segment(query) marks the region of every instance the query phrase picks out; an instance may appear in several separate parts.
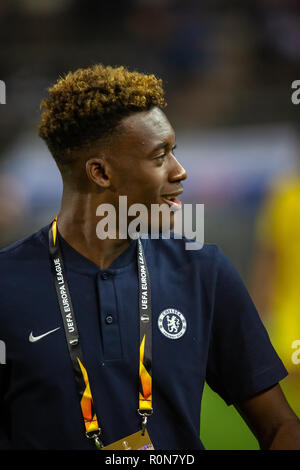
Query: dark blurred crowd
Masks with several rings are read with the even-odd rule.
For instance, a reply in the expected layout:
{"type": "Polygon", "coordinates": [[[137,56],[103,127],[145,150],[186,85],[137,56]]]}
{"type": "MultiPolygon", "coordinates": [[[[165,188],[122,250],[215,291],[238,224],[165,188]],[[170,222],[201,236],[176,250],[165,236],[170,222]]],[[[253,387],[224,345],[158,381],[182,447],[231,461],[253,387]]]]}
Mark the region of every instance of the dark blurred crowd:
{"type": "MultiPolygon", "coordinates": [[[[206,129],[231,128],[245,125],[292,124],[299,122],[299,107],[291,104],[291,82],[300,78],[300,2],[295,0],[185,0],[116,0],[112,2],[97,0],[0,0],[0,79],[6,83],[6,105],[0,105],[0,205],[0,246],[14,238],[19,231],[11,231],[13,222],[23,228],[40,209],[46,219],[59,199],[60,186],[56,179],[56,170],[49,159],[44,145],[37,136],[37,127],[40,117],[39,105],[49,86],[60,76],[71,70],[100,62],[113,65],[124,65],[142,72],[154,73],[164,80],[168,105],[167,114],[177,132],[183,131],[203,133],[206,129]]],[[[209,189],[212,199],[214,187],[209,189]]]]}
{"type": "Polygon", "coordinates": [[[115,0],[111,2],[95,0],[1,0],[0,5],[0,78],[7,83],[7,107],[0,110],[0,123],[1,129],[0,152],[24,127],[35,125],[39,118],[39,103],[48,85],[60,75],[72,69],[98,62],[115,65],[122,64],[146,72],[154,72],[165,80],[170,106],[169,113],[176,121],[177,126],[189,128],[208,126],[266,122],[297,118],[286,97],[289,92],[290,81],[299,77],[300,51],[300,30],[299,1],[293,0],[211,0],[207,1],[191,0],[115,0]]]}

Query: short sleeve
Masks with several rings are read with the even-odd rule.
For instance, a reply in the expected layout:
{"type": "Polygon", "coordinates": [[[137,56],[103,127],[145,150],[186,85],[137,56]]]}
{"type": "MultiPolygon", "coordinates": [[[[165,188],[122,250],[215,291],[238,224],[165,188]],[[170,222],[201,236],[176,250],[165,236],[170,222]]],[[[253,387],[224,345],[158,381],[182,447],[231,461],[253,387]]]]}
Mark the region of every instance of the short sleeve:
{"type": "Polygon", "coordinates": [[[251,299],[237,271],[228,258],[218,248],[217,253],[215,295],[206,376],[207,384],[222,397],[228,405],[241,402],[274,385],[286,376],[287,372],[271,343],[268,334],[251,299]]]}

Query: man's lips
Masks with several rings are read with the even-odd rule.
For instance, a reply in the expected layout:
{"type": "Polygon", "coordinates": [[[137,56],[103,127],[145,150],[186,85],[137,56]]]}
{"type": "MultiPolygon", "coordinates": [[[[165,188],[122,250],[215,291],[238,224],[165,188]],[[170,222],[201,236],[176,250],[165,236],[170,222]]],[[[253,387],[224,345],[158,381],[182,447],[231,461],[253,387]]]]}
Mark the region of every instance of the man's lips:
{"type": "Polygon", "coordinates": [[[183,190],[173,193],[164,195],[161,196],[161,197],[163,201],[169,205],[171,209],[175,211],[183,209],[182,208],[182,204],[180,200],[179,200],[177,196],[181,194],[182,194],[183,190]]]}

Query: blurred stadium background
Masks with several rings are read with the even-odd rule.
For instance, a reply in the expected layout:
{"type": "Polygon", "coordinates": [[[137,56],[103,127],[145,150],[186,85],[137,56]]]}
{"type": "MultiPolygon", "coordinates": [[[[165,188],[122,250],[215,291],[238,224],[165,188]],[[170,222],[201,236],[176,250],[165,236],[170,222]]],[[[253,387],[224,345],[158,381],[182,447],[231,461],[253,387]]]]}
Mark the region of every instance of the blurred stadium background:
{"type": "MultiPolygon", "coordinates": [[[[291,99],[293,81],[300,78],[300,17],[299,0],[247,0],[241,1],[221,0],[116,0],[112,2],[96,0],[0,0],[0,79],[6,82],[6,105],[0,105],[0,248],[49,223],[58,210],[62,187],[58,171],[36,130],[40,115],[39,105],[46,92],[46,88],[66,72],[98,62],[114,65],[124,65],[142,72],[154,73],[164,80],[168,103],[167,114],[177,133],[177,155],[189,173],[182,202],[205,203],[205,240],[219,245],[235,264],[247,286],[251,291],[251,276],[256,247],[256,221],[269,187],[278,178],[287,173],[297,175],[299,163],[299,128],[300,106],[293,105],[291,99]]],[[[207,449],[258,449],[257,442],[237,413],[206,387],[203,400],[201,437],[207,449]]],[[[287,391],[287,399],[299,410],[300,394],[287,391]]]]}

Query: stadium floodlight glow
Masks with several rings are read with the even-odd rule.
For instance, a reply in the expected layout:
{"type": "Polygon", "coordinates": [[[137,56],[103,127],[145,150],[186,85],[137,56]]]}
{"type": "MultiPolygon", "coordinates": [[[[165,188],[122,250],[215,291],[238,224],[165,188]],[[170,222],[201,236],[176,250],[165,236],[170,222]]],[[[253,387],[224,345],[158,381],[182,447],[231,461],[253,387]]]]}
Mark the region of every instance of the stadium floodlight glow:
{"type": "Polygon", "coordinates": [[[6,104],[6,86],[4,81],[0,80],[0,104],[6,104]]]}

